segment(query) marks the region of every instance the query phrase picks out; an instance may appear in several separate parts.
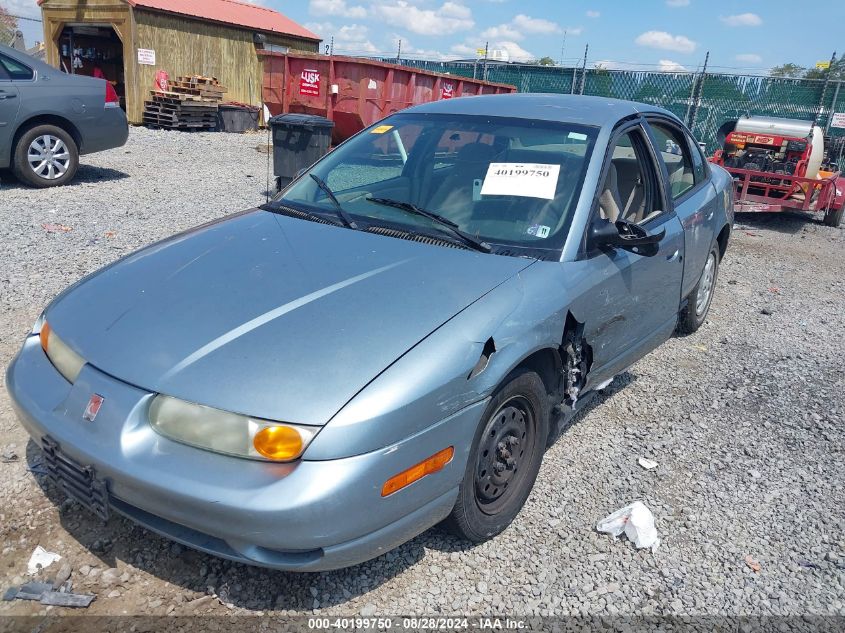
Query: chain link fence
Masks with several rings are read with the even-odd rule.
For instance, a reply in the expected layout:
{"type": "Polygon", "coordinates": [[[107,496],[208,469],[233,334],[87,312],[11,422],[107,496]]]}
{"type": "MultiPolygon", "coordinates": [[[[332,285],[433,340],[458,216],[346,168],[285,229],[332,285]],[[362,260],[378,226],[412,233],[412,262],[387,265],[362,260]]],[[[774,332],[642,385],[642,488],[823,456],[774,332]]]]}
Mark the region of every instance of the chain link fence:
{"type": "MultiPolygon", "coordinates": [[[[826,88],[823,80],[792,79],[760,76],[708,73],[640,71],[573,68],[508,64],[488,64],[485,69],[484,62],[441,62],[403,59],[398,63],[436,72],[468,77],[485,78],[490,81],[514,85],[521,92],[578,94],[604,96],[643,102],[668,109],[686,122],[698,139],[706,144],[708,154],[714,151],[722,144],[726,128],[743,115],[773,116],[816,121],[831,138],[831,146],[841,148],[844,144],[838,140],[845,136],[845,129],[829,127],[831,112],[845,112],[845,81],[830,81],[826,88]]],[[[387,62],[397,62],[396,58],[382,58],[387,62]]]]}

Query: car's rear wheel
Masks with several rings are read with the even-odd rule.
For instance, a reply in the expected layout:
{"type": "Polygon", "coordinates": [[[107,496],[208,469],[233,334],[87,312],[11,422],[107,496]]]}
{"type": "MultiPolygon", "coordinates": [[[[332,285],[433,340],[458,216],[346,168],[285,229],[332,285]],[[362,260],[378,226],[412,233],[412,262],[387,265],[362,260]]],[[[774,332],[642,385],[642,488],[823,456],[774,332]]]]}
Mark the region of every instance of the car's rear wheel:
{"type": "Polygon", "coordinates": [[[542,381],[536,373],[526,370],[519,370],[510,375],[488,405],[476,434],[456,503],[445,523],[455,534],[473,542],[482,542],[502,532],[519,513],[530,493],[540,468],[549,430],[549,407],[548,398],[542,381]]]}
{"type": "Polygon", "coordinates": [[[714,243],[707,258],[703,272],[697,284],[688,297],[687,305],[681,312],[678,325],[678,331],[684,334],[689,334],[698,330],[704,322],[709,312],[717,280],[720,258],[718,246],[714,243]]]}
{"type": "Polygon", "coordinates": [[[842,206],[837,210],[828,210],[825,214],[823,221],[825,225],[833,227],[837,227],[841,224],[843,217],[845,214],[845,201],[842,206]]]}
{"type": "Polygon", "coordinates": [[[13,166],[16,177],[24,183],[40,188],[64,185],[74,177],[79,164],[78,148],[74,140],[65,130],[53,125],[39,125],[23,133],[16,144],[13,166]]]}

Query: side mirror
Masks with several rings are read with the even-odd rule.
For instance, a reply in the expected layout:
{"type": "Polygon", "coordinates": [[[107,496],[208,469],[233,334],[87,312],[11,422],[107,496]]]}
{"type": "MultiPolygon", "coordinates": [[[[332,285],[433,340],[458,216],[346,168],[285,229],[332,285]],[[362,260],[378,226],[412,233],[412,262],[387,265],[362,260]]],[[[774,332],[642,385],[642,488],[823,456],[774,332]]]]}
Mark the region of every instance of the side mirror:
{"type": "Polygon", "coordinates": [[[590,233],[590,239],[592,246],[599,248],[619,248],[640,255],[648,257],[656,255],[659,250],[659,244],[665,236],[665,228],[658,233],[652,234],[635,224],[622,220],[612,223],[605,220],[594,224],[590,233]]]}

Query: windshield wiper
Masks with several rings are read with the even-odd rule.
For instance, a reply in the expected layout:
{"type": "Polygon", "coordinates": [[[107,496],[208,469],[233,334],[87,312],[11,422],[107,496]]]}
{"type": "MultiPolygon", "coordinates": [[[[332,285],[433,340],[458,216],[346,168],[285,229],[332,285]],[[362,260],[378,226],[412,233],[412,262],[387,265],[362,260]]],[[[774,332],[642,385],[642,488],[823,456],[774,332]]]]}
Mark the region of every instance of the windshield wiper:
{"type": "Polygon", "coordinates": [[[369,197],[365,199],[370,202],[400,209],[427,218],[436,223],[442,226],[459,238],[462,243],[476,250],[487,253],[491,252],[491,246],[487,243],[479,240],[461,230],[457,224],[447,218],[408,202],[379,197],[369,197]]]}
{"type": "Polygon", "coordinates": [[[259,206],[261,209],[275,213],[300,218],[305,217],[310,220],[333,226],[342,226],[336,220],[327,218],[320,214],[310,211],[305,208],[291,205],[280,201],[273,201],[259,206]]]}
{"type": "Polygon", "coordinates": [[[309,173],[310,176],[336,207],[338,215],[346,226],[351,229],[358,230],[358,226],[357,225],[343,208],[334,193],[324,180],[315,174],[313,173],[309,173]]]}

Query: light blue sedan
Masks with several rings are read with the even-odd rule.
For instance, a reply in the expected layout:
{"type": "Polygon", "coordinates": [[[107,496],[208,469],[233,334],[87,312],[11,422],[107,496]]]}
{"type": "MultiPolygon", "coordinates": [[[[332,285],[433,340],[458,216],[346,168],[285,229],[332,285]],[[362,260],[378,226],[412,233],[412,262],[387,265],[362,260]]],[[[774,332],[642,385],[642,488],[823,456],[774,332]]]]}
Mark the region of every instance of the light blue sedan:
{"type": "Polygon", "coordinates": [[[725,171],[708,164],[689,132],[673,114],[650,106],[600,98],[552,95],[500,95],[440,101],[394,114],[334,150],[266,205],[218,220],[139,251],[78,282],[50,303],[7,372],[7,386],[23,425],[44,452],[44,463],[62,490],[105,519],[114,511],[185,545],[233,560],[280,569],[312,571],[351,566],[384,553],[443,520],[470,542],[487,540],[508,528],[532,490],[548,441],[603,385],[678,331],[693,332],[705,322],[732,227],[732,181],[725,171]]]}

